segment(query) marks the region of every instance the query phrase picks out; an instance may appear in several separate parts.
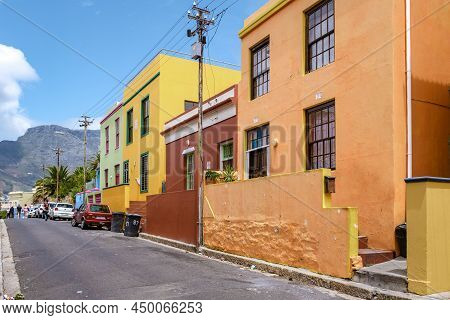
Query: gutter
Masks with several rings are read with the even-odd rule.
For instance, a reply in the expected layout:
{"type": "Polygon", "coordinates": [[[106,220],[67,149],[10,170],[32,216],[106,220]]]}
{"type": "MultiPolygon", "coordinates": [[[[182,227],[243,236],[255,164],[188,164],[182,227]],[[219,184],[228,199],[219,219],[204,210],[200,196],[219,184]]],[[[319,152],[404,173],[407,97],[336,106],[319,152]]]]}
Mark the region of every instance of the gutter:
{"type": "Polygon", "coordinates": [[[406,87],[407,121],[407,178],[412,178],[412,105],[411,70],[411,35],[410,31],[411,25],[411,0],[405,0],[406,16],[406,80],[406,87]]]}

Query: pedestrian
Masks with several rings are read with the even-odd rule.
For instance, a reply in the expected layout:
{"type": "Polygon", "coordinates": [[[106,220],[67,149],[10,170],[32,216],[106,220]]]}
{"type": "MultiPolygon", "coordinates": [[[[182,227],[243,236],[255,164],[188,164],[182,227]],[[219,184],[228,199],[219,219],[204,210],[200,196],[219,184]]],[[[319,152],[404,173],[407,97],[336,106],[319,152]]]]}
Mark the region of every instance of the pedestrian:
{"type": "Polygon", "coordinates": [[[22,208],[20,204],[20,202],[17,206],[17,218],[20,219],[21,217],[22,212],[22,208]]]}
{"type": "Polygon", "coordinates": [[[28,217],[29,210],[29,206],[28,208],[27,204],[25,204],[23,210],[23,216],[22,218],[24,219],[28,217]]]}
{"type": "Polygon", "coordinates": [[[11,206],[8,212],[8,218],[9,218],[13,219],[14,217],[14,208],[11,204],[11,206]]]}
{"type": "Polygon", "coordinates": [[[46,222],[48,220],[48,216],[49,208],[48,199],[45,199],[44,201],[43,210],[43,214],[46,222]]]}

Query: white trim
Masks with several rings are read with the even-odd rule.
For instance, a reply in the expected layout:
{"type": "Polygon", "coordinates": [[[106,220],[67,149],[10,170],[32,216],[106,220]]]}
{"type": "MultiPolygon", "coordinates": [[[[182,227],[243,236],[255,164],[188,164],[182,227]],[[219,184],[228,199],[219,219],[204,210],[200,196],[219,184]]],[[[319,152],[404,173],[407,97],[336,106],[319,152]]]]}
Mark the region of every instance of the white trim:
{"type": "Polygon", "coordinates": [[[182,155],[184,155],[192,153],[195,151],[195,147],[191,147],[189,148],[188,148],[184,150],[183,149],[182,155]]]}
{"type": "MultiPolygon", "coordinates": [[[[223,106],[204,115],[203,128],[207,128],[216,125],[216,124],[236,116],[236,106],[233,104],[227,104],[223,106]]],[[[198,120],[195,118],[190,121],[184,124],[165,134],[165,143],[168,144],[182,138],[195,133],[198,131],[198,120]]]]}
{"type": "MultiPolygon", "coordinates": [[[[208,101],[203,104],[203,112],[205,113],[206,112],[210,109],[228,99],[236,97],[235,96],[235,88],[233,87],[228,91],[213,99],[208,101]]],[[[164,131],[172,128],[189,119],[194,116],[198,115],[198,107],[196,108],[189,111],[190,112],[185,113],[174,119],[173,119],[164,125],[164,131]]]]}
{"type": "Polygon", "coordinates": [[[412,93],[411,84],[412,80],[411,59],[411,34],[410,30],[411,26],[411,0],[406,0],[405,10],[406,10],[406,61],[406,93],[407,115],[407,178],[412,178],[412,93]]]}

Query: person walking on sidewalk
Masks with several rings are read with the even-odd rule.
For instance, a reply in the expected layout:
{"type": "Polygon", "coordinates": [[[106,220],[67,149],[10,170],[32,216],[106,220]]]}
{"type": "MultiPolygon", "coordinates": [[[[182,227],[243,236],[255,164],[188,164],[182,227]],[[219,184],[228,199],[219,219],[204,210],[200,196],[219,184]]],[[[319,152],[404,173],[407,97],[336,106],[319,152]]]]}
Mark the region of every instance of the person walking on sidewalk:
{"type": "Polygon", "coordinates": [[[20,219],[21,217],[22,212],[22,208],[20,204],[20,202],[17,206],[17,218],[20,219]]]}
{"type": "Polygon", "coordinates": [[[25,204],[23,210],[22,220],[23,219],[24,219],[28,217],[29,210],[29,206],[28,208],[27,204],[25,204]]]}
{"type": "Polygon", "coordinates": [[[8,212],[8,218],[14,219],[12,218],[14,218],[14,208],[15,207],[11,206],[8,212]]]}
{"type": "Polygon", "coordinates": [[[43,208],[43,214],[46,222],[48,219],[49,208],[48,199],[45,199],[44,201],[43,208]]]}

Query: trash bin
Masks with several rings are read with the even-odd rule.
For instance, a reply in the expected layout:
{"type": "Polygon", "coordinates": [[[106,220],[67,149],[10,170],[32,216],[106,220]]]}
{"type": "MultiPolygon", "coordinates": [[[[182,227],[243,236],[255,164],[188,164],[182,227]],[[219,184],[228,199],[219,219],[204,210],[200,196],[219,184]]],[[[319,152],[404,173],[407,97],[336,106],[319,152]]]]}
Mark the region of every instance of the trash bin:
{"type": "Polygon", "coordinates": [[[111,226],[111,232],[119,233],[123,232],[123,225],[125,214],[124,212],[114,212],[112,213],[111,226]]]}
{"type": "Polygon", "coordinates": [[[400,256],[404,257],[405,259],[407,256],[407,228],[406,223],[404,224],[398,225],[395,230],[395,234],[396,238],[399,248],[400,252],[400,256]]]}
{"type": "Polygon", "coordinates": [[[141,218],[141,216],[137,214],[127,214],[125,220],[125,224],[124,235],[130,237],[137,237],[139,234],[139,230],[141,218]]]}

